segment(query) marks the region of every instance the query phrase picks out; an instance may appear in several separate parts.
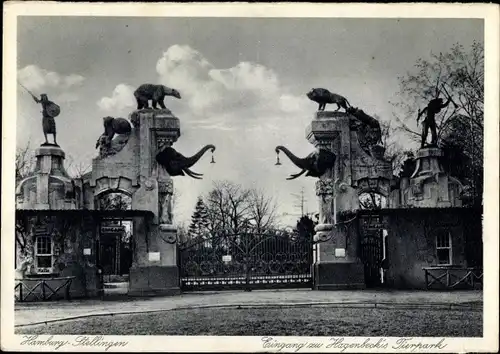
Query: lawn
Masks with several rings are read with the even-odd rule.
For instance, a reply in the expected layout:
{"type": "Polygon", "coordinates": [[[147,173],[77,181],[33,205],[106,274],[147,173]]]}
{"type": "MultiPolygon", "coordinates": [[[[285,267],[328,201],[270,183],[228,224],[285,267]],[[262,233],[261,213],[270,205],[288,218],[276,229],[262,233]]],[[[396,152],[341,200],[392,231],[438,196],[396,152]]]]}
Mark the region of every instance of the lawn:
{"type": "Polygon", "coordinates": [[[159,313],[95,317],[27,327],[16,329],[16,333],[43,334],[75,334],[140,335],[254,335],[341,336],[444,336],[449,337],[456,336],[465,337],[482,336],[482,312],[467,310],[447,310],[417,309],[413,310],[401,309],[347,308],[295,308],[278,309],[274,308],[244,309],[208,309],[176,310],[159,313]]]}

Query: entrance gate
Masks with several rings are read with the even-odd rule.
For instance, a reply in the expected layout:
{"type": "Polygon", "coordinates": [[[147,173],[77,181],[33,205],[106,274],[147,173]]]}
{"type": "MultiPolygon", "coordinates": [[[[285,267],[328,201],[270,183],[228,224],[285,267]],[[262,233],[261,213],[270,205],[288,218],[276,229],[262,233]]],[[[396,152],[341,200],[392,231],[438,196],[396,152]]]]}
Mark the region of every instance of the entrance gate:
{"type": "Polygon", "coordinates": [[[194,290],[219,290],[240,289],[244,290],[272,288],[312,288],[312,240],[303,238],[283,232],[254,233],[248,232],[233,234],[222,232],[208,238],[201,237],[183,242],[179,246],[180,288],[185,291],[194,290]]]}
{"type": "Polygon", "coordinates": [[[361,227],[360,248],[360,254],[364,267],[365,283],[367,287],[377,287],[382,285],[382,276],[381,272],[382,266],[382,262],[384,258],[383,250],[384,246],[383,229],[381,222],[380,216],[376,215],[361,215],[360,220],[361,227]]]}

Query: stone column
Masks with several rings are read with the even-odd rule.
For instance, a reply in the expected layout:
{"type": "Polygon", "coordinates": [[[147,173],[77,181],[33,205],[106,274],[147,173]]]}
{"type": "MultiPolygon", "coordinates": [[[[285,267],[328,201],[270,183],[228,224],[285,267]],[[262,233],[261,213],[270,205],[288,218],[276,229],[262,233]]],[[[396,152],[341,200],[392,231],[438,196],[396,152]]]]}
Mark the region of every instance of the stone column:
{"type": "Polygon", "coordinates": [[[320,215],[320,223],[315,227],[316,254],[314,267],[315,289],[326,290],[357,288],[364,288],[364,273],[363,266],[357,255],[357,235],[355,231],[349,233],[347,227],[337,223],[337,213],[346,210],[356,210],[358,205],[357,195],[351,186],[352,182],[350,136],[350,119],[347,114],[339,112],[318,112],[307,130],[307,138],[317,149],[326,149],[336,154],[336,160],[334,168],[326,172],[316,183],[316,192],[318,196],[320,215]]]}
{"type": "Polygon", "coordinates": [[[76,209],[78,203],[74,195],[74,188],[71,180],[64,167],[64,163],[65,153],[59,146],[41,146],[35,150],[36,162],[34,169],[30,172],[28,176],[18,183],[16,190],[16,207],[19,209],[36,209],[40,210],[55,209],[76,209]]]}
{"type": "Polygon", "coordinates": [[[443,157],[443,151],[436,147],[424,147],[417,152],[416,161],[416,167],[409,181],[409,185],[406,186],[407,200],[407,205],[414,207],[456,207],[461,206],[461,201],[458,197],[458,194],[453,191],[460,191],[463,187],[459,181],[449,176],[444,170],[440,161],[443,157]]]}
{"type": "Polygon", "coordinates": [[[132,113],[131,120],[136,128],[140,130],[139,156],[141,180],[144,184],[134,195],[133,205],[135,209],[152,210],[154,214],[152,220],[137,220],[134,237],[136,238],[136,251],[134,263],[130,270],[130,276],[129,295],[171,295],[180,293],[177,260],[177,231],[172,222],[172,203],[173,183],[172,179],[164,169],[157,165],[155,157],[159,149],[174,144],[180,135],[180,121],[168,110],[144,110],[132,113]]]}

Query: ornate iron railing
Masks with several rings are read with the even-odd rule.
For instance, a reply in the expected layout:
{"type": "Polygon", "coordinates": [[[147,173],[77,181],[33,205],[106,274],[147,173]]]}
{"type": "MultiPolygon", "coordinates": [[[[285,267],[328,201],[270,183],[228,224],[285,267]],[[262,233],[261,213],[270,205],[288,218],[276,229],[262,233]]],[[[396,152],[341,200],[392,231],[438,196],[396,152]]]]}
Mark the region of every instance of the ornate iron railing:
{"type": "Polygon", "coordinates": [[[456,267],[437,266],[433,267],[424,267],[426,289],[474,289],[482,286],[483,278],[483,270],[479,268],[466,268],[456,267]]]}
{"type": "Polygon", "coordinates": [[[312,256],[312,241],[291,237],[287,233],[273,232],[259,234],[250,232],[246,233],[233,234],[222,232],[210,237],[191,240],[179,245],[179,264],[182,290],[251,289],[277,287],[312,287],[312,276],[311,272],[312,256]]]}
{"type": "Polygon", "coordinates": [[[20,302],[31,301],[46,301],[55,298],[60,292],[64,292],[63,297],[68,300],[70,299],[70,289],[72,281],[75,277],[60,277],[56,278],[36,278],[16,279],[16,283],[14,292],[15,300],[20,302]],[[52,288],[48,282],[57,284],[52,288]]]}

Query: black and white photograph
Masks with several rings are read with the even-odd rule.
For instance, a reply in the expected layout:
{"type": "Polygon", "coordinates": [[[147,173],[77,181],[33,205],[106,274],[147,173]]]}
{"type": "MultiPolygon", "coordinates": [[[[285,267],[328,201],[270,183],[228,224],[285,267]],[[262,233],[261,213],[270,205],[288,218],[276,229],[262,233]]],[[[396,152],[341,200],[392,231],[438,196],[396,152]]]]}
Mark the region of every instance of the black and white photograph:
{"type": "Polygon", "coordinates": [[[108,351],[345,352],[477,352],[498,350],[498,100],[499,85],[498,5],[243,4],[107,4],[14,2],[5,6],[2,142],[2,315],[2,349],[29,351],[108,351]]]}

